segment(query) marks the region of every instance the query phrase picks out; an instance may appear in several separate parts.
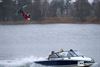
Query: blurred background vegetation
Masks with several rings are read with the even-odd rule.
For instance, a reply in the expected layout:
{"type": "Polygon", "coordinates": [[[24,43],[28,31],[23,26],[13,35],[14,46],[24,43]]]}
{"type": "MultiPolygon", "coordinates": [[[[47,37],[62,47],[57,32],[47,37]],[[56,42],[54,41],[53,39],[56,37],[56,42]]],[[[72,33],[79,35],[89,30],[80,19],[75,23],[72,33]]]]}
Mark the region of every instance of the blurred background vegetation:
{"type": "Polygon", "coordinates": [[[77,22],[82,23],[100,23],[100,0],[95,0],[91,3],[87,0],[77,0],[74,2],[73,2],[70,0],[0,0],[0,24],[8,24],[6,23],[11,24],[9,23],[13,24],[22,23],[23,25],[24,21],[24,19],[19,13],[18,15],[18,10],[23,7],[24,7],[23,9],[24,11],[29,13],[31,17],[31,23],[79,23],[77,22]],[[33,21],[35,22],[32,22],[33,21]],[[37,22],[38,21],[40,22],[37,22]]]}

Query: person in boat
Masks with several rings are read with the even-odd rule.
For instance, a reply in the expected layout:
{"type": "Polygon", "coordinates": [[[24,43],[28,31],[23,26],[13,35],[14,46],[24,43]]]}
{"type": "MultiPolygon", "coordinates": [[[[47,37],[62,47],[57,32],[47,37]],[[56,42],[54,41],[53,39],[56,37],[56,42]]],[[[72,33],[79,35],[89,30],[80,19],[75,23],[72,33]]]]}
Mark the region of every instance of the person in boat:
{"type": "Polygon", "coordinates": [[[51,53],[48,58],[48,60],[51,58],[58,58],[59,57],[56,52],[52,51],[51,52],[51,53]]]}
{"type": "Polygon", "coordinates": [[[64,52],[64,50],[62,49],[60,49],[60,52],[64,52]]]}
{"type": "Polygon", "coordinates": [[[27,11],[26,13],[22,8],[17,12],[22,15],[25,20],[25,23],[29,23],[27,22],[30,21],[30,15],[27,11]]]}
{"type": "Polygon", "coordinates": [[[60,57],[58,58],[63,58],[65,55],[65,51],[62,49],[61,48],[57,55],[60,57]]]}

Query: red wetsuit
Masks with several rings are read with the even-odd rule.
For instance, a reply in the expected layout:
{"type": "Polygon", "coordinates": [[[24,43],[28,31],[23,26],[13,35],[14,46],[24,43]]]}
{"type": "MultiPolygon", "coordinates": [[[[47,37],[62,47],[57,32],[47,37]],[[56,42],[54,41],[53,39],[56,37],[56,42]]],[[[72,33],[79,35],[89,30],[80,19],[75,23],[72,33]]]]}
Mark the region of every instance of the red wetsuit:
{"type": "Polygon", "coordinates": [[[27,23],[30,19],[30,15],[22,10],[20,10],[19,13],[21,13],[21,14],[24,18],[27,23]]]}
{"type": "Polygon", "coordinates": [[[22,12],[22,16],[26,19],[24,20],[30,20],[30,15],[24,12],[22,12]]]}

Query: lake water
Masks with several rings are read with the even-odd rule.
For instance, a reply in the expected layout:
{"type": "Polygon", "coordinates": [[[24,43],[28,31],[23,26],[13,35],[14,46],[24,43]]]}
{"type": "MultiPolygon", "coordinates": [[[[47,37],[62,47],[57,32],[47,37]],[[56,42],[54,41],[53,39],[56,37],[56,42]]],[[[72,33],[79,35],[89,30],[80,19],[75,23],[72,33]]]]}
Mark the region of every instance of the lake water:
{"type": "Polygon", "coordinates": [[[0,25],[0,67],[48,67],[46,66],[38,65],[34,63],[34,60],[44,59],[44,57],[47,57],[52,50],[57,51],[62,48],[65,50],[74,49],[74,50],[78,50],[83,55],[94,58],[94,59],[96,62],[95,64],[90,67],[100,67],[100,48],[100,25],[94,24],[41,24],[33,24],[31,25],[0,25]]]}

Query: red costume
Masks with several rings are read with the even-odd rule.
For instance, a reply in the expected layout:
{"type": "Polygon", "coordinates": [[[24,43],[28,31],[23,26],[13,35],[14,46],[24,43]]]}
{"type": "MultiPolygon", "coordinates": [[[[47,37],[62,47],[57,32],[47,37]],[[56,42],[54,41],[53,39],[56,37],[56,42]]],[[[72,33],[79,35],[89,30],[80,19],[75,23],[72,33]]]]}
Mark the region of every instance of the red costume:
{"type": "Polygon", "coordinates": [[[20,8],[20,12],[18,13],[22,13],[21,14],[24,18],[27,23],[30,19],[30,15],[22,10],[20,8]]]}
{"type": "Polygon", "coordinates": [[[22,16],[26,19],[24,20],[30,20],[30,15],[24,12],[22,12],[22,16]]]}

